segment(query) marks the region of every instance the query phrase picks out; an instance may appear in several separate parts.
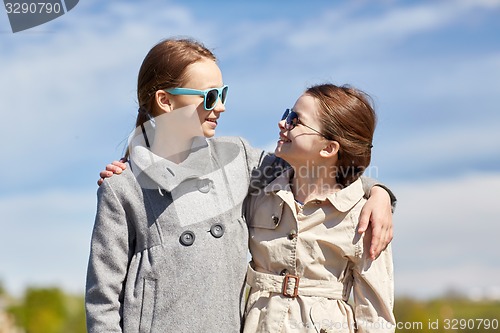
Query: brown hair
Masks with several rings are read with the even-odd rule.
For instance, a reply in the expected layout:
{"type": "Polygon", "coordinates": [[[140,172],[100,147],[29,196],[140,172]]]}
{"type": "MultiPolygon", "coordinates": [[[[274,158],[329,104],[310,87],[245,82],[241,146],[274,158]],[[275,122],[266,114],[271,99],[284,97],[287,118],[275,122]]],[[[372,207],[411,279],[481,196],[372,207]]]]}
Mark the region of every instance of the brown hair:
{"type": "MultiPolygon", "coordinates": [[[[217,60],[214,54],[201,43],[192,39],[181,39],[169,38],[161,41],[151,48],[143,61],[139,71],[137,83],[137,97],[139,108],[136,124],[136,128],[141,126],[153,116],[155,111],[155,94],[157,90],[172,88],[181,86],[186,79],[186,68],[190,65],[202,59],[209,59],[216,62],[217,60]]],[[[129,155],[128,147],[125,158],[129,155]]]]}
{"type": "Polygon", "coordinates": [[[371,159],[371,152],[373,136],[376,124],[376,115],[372,105],[372,99],[365,93],[359,90],[349,86],[338,86],[331,84],[323,84],[310,87],[306,91],[307,94],[315,98],[319,107],[320,121],[322,128],[322,132],[327,138],[339,142],[340,146],[337,165],[337,182],[343,186],[347,186],[359,178],[369,164],[371,159]]]}
{"type": "Polygon", "coordinates": [[[155,45],[148,53],[143,61],[139,71],[137,85],[137,95],[139,107],[141,111],[137,119],[136,128],[149,119],[144,114],[141,118],[141,113],[148,113],[152,114],[155,100],[154,98],[156,90],[171,88],[180,86],[185,80],[185,69],[190,65],[204,58],[216,61],[216,56],[201,43],[191,39],[166,39],[155,45]]]}

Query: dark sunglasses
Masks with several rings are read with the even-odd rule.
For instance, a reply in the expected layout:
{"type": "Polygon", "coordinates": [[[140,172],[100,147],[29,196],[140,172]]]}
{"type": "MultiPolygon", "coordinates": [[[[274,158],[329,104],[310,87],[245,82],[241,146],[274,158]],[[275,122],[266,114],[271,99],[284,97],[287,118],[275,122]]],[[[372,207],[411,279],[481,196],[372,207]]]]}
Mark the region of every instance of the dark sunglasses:
{"type": "Polygon", "coordinates": [[[332,140],[323,134],[319,131],[301,122],[297,113],[291,109],[286,109],[281,119],[282,121],[285,120],[285,129],[287,130],[291,130],[295,128],[298,124],[300,124],[310,129],[323,137],[328,140],[332,140]]]}
{"type": "Polygon", "coordinates": [[[165,90],[167,92],[173,95],[196,95],[203,96],[204,100],[204,106],[205,110],[209,111],[215,108],[219,99],[221,100],[222,104],[224,104],[227,97],[228,85],[224,85],[223,87],[217,88],[212,88],[204,90],[200,90],[185,88],[173,88],[165,90]]]}

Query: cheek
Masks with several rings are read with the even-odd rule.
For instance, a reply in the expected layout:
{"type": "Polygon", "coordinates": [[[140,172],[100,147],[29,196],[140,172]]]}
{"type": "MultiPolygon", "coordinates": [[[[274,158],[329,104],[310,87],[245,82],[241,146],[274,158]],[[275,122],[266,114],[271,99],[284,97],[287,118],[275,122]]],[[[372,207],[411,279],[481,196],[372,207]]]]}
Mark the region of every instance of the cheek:
{"type": "Polygon", "coordinates": [[[191,96],[179,95],[174,97],[178,98],[175,100],[176,104],[175,103],[176,108],[180,108],[188,106],[195,106],[197,110],[199,109],[204,110],[203,105],[203,99],[198,96],[191,96]]]}
{"type": "Polygon", "coordinates": [[[301,138],[298,140],[293,140],[292,144],[297,153],[299,153],[304,156],[309,156],[312,154],[314,154],[319,151],[317,146],[314,141],[309,139],[310,138],[301,138]]]}
{"type": "Polygon", "coordinates": [[[199,105],[198,105],[196,109],[197,115],[198,113],[198,118],[200,119],[200,123],[202,123],[204,122],[206,118],[209,113],[209,112],[204,109],[203,103],[199,105]]]}

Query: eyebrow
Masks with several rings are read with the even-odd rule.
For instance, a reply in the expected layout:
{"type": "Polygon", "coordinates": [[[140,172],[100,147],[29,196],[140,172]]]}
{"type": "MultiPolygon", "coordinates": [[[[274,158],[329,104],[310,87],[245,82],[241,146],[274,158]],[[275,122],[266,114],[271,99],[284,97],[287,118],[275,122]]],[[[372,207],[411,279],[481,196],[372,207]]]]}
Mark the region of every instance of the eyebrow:
{"type": "MultiPolygon", "coordinates": [[[[298,116],[299,121],[301,121],[302,117],[303,119],[303,114],[295,109],[294,108],[290,109],[295,112],[298,116]]],[[[307,118],[306,116],[306,123],[308,119],[307,118]]]]}

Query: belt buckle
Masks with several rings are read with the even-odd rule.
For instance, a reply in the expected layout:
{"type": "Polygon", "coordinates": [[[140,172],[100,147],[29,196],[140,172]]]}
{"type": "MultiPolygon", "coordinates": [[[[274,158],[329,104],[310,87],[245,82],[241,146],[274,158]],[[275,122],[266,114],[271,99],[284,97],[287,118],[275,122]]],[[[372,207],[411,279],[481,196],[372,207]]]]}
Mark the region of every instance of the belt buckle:
{"type": "Polygon", "coordinates": [[[296,275],[286,274],[284,278],[283,285],[282,294],[286,297],[293,298],[297,297],[300,277],[296,275]],[[295,280],[295,284],[293,290],[293,294],[289,294],[287,289],[288,285],[288,282],[290,278],[296,279],[295,280]]]}

